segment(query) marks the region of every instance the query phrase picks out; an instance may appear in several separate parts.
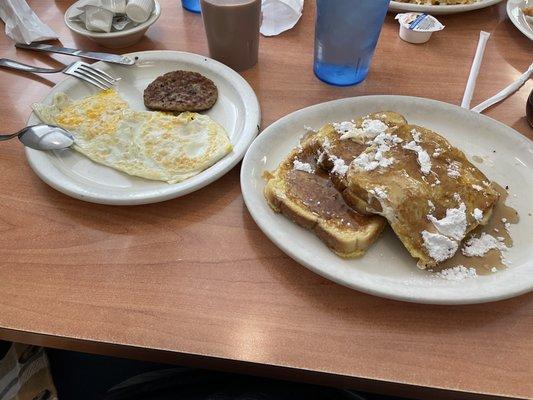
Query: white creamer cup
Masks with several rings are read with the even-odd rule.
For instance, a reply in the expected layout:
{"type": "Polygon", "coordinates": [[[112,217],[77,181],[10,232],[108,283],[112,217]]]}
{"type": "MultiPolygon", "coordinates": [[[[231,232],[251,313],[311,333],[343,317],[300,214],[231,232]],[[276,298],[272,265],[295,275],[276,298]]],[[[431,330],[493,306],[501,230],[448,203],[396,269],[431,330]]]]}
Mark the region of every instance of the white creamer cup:
{"type": "Polygon", "coordinates": [[[398,14],[395,18],[399,21],[400,26],[399,35],[401,39],[409,43],[420,44],[429,41],[432,33],[444,29],[444,26],[434,17],[430,15],[419,13],[406,13],[402,14],[398,14]]]}
{"type": "Polygon", "coordinates": [[[129,0],[126,6],[126,15],[133,21],[138,23],[142,23],[149,19],[154,9],[155,5],[154,0],[129,0]]]}
{"type": "Polygon", "coordinates": [[[113,13],[110,11],[98,6],[86,5],[85,10],[84,18],[86,29],[93,31],[99,31],[107,33],[111,31],[113,17],[113,13]]]}
{"type": "Polygon", "coordinates": [[[114,13],[123,14],[125,13],[126,5],[126,0],[100,0],[101,6],[106,9],[113,12],[114,13]]]}

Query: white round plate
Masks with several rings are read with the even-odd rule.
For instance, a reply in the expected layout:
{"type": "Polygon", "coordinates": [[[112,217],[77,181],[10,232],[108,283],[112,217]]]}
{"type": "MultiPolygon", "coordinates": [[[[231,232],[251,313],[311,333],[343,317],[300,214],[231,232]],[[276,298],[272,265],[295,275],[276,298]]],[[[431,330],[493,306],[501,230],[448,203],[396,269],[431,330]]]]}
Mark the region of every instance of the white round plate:
{"type": "MultiPolygon", "coordinates": [[[[198,175],[176,184],[172,184],[135,177],[96,163],[74,150],[68,149],[60,151],[46,152],[26,148],[26,154],[29,164],[41,179],[54,188],[70,196],[86,201],[103,204],[124,205],[144,204],[162,201],[185,195],[201,188],[221,177],[239,162],[257,134],[260,122],[260,110],[257,98],[251,87],[238,73],[219,62],[196,54],[173,51],[147,51],[128,54],[126,56],[139,58],[134,66],[124,66],[99,62],[93,65],[121,79],[116,87],[121,97],[127,101],[133,109],[145,110],[143,102],[143,91],[150,82],[164,73],[180,69],[199,72],[214,81],[219,90],[218,99],[213,108],[205,113],[225,128],[233,145],[233,151],[218,162],[198,175]]],[[[98,89],[71,76],[55,86],[42,102],[49,104],[55,92],[64,92],[75,100],[95,93],[98,89]]],[[[41,122],[33,112],[28,121],[29,125],[41,122]]]]}
{"type": "Polygon", "coordinates": [[[523,8],[527,6],[533,6],[533,0],[508,0],[507,7],[507,13],[512,23],[527,37],[531,40],[533,40],[533,17],[526,17],[522,11],[523,8]]]}
{"type": "Polygon", "coordinates": [[[455,5],[426,5],[406,3],[395,1],[391,1],[389,7],[389,11],[396,12],[421,12],[436,15],[452,14],[470,11],[485,8],[498,3],[503,0],[478,0],[477,2],[469,4],[455,5]]]}
{"type": "Polygon", "coordinates": [[[533,258],[531,253],[533,236],[533,147],[532,142],[512,129],[490,118],[446,103],[420,98],[400,96],[364,96],[323,103],[297,111],[278,120],[259,135],[249,148],[241,167],[241,187],[245,202],[253,218],[263,232],[285,253],[314,272],[343,285],[374,295],[411,302],[442,304],[462,304],[488,302],[511,297],[533,290],[533,258]],[[430,272],[418,269],[416,263],[389,228],[362,257],[355,259],[342,259],[329,250],[314,234],[298,226],[280,214],[274,213],[267,204],[263,195],[265,183],[261,173],[273,170],[297,144],[305,125],[317,129],[328,122],[350,120],[357,116],[382,110],[396,111],[404,115],[410,123],[419,124],[440,133],[469,156],[481,156],[485,161],[477,165],[489,178],[511,189],[507,203],[519,212],[520,222],[510,227],[515,246],[509,250],[508,259],[513,263],[507,270],[460,281],[451,281],[439,278],[430,272]]]}

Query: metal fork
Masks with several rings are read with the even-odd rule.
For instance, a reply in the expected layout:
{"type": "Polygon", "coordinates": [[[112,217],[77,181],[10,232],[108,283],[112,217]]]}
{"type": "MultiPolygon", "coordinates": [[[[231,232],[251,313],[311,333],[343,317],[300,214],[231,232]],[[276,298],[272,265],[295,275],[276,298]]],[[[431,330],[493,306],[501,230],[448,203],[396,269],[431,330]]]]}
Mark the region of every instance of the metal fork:
{"type": "Polygon", "coordinates": [[[62,72],[68,75],[74,76],[84,81],[96,86],[101,89],[106,89],[111,87],[119,80],[100,70],[86,63],[79,61],[73,63],[67,66],[67,67],[54,69],[37,67],[18,62],[13,60],[2,58],[0,61],[0,67],[12,69],[20,71],[35,73],[57,73],[62,72]]]}

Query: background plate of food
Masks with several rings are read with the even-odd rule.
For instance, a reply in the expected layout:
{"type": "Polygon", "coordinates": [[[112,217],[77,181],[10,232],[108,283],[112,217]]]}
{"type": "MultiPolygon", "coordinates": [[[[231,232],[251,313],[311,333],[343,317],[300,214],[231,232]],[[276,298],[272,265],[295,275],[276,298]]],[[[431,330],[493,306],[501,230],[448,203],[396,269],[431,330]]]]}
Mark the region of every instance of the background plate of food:
{"type": "Polygon", "coordinates": [[[526,36],[531,40],[533,40],[533,1],[529,0],[508,0],[507,5],[507,13],[512,23],[526,36]]]}
{"type": "Polygon", "coordinates": [[[239,74],[221,63],[200,55],[174,51],[148,51],[128,54],[137,60],[134,66],[125,66],[97,62],[94,66],[121,80],[113,88],[103,91],[74,78],[68,78],[55,86],[45,99],[33,105],[34,111],[28,120],[29,125],[44,122],[62,126],[75,136],[75,146],[64,150],[46,152],[25,148],[28,162],[37,175],[52,187],[75,198],[96,203],[119,205],[144,204],[167,200],[193,192],[221,177],[238,163],[257,134],[260,122],[259,103],[253,90],[239,74]]]}
{"type": "Polygon", "coordinates": [[[422,12],[434,15],[438,15],[458,13],[481,9],[501,2],[503,0],[401,0],[390,2],[389,10],[396,12],[422,12]]]}
{"type": "Polygon", "coordinates": [[[533,193],[529,189],[533,183],[533,143],[512,129],[488,117],[440,101],[404,96],[364,96],[338,100],[309,107],[287,115],[270,126],[257,137],[245,156],[241,170],[241,188],[247,208],[262,231],[285,253],[314,272],[343,285],[374,295],[411,302],[442,304],[462,304],[488,302],[511,297],[533,290],[533,260],[530,253],[533,235],[533,193]]]}

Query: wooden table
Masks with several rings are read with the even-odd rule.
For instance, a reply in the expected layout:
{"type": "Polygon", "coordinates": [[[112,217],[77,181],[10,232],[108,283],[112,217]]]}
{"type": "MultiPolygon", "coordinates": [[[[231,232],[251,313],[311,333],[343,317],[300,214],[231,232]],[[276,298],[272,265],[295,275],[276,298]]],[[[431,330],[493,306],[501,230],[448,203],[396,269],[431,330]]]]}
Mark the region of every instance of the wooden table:
{"type": "MultiPolygon", "coordinates": [[[[533,294],[492,304],[452,307],[410,304],[382,299],[353,291],[323,279],[288,258],[261,233],[246,211],[239,188],[239,166],[206,188],[185,197],[160,204],[132,207],[113,207],[84,203],[61,194],[40,181],[27,165],[21,144],[14,141],[0,145],[1,174],[0,179],[0,338],[61,348],[243,372],[423,398],[533,397],[533,294]]],[[[428,97],[459,105],[481,28],[491,33],[473,103],[479,103],[519,76],[531,61],[532,45],[505,17],[505,3],[477,12],[440,18],[447,28],[425,45],[411,45],[399,40],[394,17],[388,15],[368,80],[355,87],[339,88],[320,83],[312,74],[314,1],[307,0],[303,17],[295,29],[273,38],[261,38],[259,65],[243,73],[260,98],[264,127],[290,112],[322,101],[368,94],[398,94],[428,97]]],[[[176,0],[164,0],[162,16],[141,43],[125,51],[168,49],[208,54],[200,16],[183,11],[176,0]]],[[[39,101],[62,76],[54,75],[35,78],[0,71],[0,120],[4,133],[24,127],[32,102],[39,101]]],[[[90,41],[72,36],[62,22],[63,13],[71,1],[29,1],[41,18],[56,30],[65,45],[104,51],[90,41]]],[[[531,138],[533,133],[524,118],[525,102],[532,87],[531,82],[507,100],[485,112],[531,138]]],[[[18,50],[0,33],[0,56],[53,67],[73,59],[18,50]]]]}

